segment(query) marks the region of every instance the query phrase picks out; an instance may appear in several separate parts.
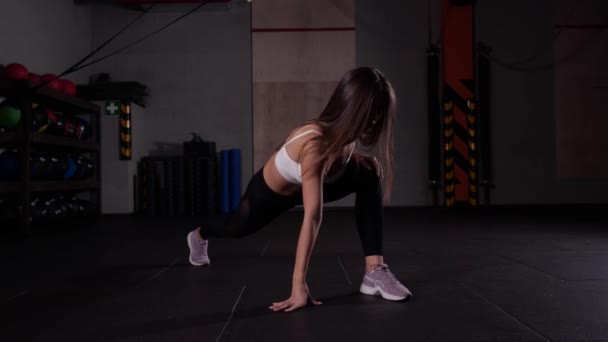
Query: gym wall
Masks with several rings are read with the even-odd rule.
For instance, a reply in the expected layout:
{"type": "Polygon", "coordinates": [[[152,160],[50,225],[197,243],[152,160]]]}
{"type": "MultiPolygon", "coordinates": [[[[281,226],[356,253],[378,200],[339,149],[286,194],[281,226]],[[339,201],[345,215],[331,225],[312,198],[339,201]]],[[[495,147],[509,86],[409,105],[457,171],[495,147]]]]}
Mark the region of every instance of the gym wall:
{"type": "MultiPolygon", "coordinates": [[[[28,1],[2,1],[0,8],[2,15],[0,22],[0,46],[2,47],[0,55],[0,64],[5,64],[16,62],[23,64],[32,72],[41,74],[62,72],[91,50],[91,7],[87,4],[78,5],[73,1],[26,0],[28,1]]],[[[78,83],[88,81],[88,70],[85,69],[65,77],[78,83]]]]}
{"type": "MultiPolygon", "coordinates": [[[[144,156],[143,151],[145,150],[143,137],[146,133],[146,114],[145,109],[134,103],[130,103],[131,122],[131,135],[132,139],[131,152],[131,160],[123,160],[119,159],[120,143],[118,136],[120,125],[119,115],[101,115],[101,131],[105,138],[101,147],[101,156],[102,166],[101,179],[103,186],[101,202],[103,214],[129,214],[135,212],[135,180],[134,176],[138,174],[138,162],[144,156]]],[[[103,108],[106,101],[98,101],[98,105],[103,108]]]]}
{"type": "MultiPolygon", "coordinates": [[[[242,181],[244,185],[252,175],[251,61],[250,5],[237,1],[227,4],[211,3],[167,29],[136,46],[124,52],[94,66],[92,72],[109,72],[115,81],[138,81],[148,86],[150,94],[145,107],[146,129],[140,138],[144,140],[142,153],[156,155],[181,153],[181,142],[191,139],[189,132],[198,132],[205,140],[217,141],[217,149],[238,148],[242,150],[242,181]]],[[[164,4],[158,6],[145,16],[108,47],[108,51],[113,51],[149,33],[179,16],[197,4],[169,5],[164,4]]],[[[140,13],[112,5],[94,4],[93,9],[93,41],[96,46],[113,34],[140,13]]]]}
{"type": "Polygon", "coordinates": [[[303,2],[298,0],[266,0],[252,3],[252,41],[254,144],[254,168],[259,169],[273,151],[295,127],[304,121],[318,116],[325,106],[338,81],[345,72],[355,67],[354,0],[316,0],[303,2]]]}
{"type": "Polygon", "coordinates": [[[600,181],[605,183],[608,179],[608,167],[606,129],[608,125],[608,118],[605,100],[608,95],[608,44],[608,2],[599,0],[588,0],[575,3],[560,0],[561,4],[554,13],[554,24],[559,27],[554,28],[555,41],[554,46],[554,63],[559,66],[555,69],[556,145],[558,178],[562,180],[586,180],[590,182],[600,181]],[[596,25],[604,25],[603,30],[596,25]]]}
{"type": "MultiPolygon", "coordinates": [[[[573,69],[573,64],[585,63],[585,59],[575,62],[580,56],[573,59],[570,64],[562,64],[556,69],[547,67],[545,71],[517,72],[492,64],[492,135],[495,181],[494,204],[602,203],[606,203],[605,194],[608,189],[607,177],[589,177],[594,171],[585,169],[589,166],[579,162],[576,157],[564,149],[563,133],[575,129],[574,135],[580,137],[593,133],[593,129],[589,130],[581,129],[580,121],[589,127],[596,125],[600,126],[605,122],[593,117],[596,110],[604,110],[600,101],[585,104],[591,113],[565,110],[563,101],[579,101],[569,93],[569,99],[561,99],[564,95],[555,93],[555,87],[560,85],[564,70],[573,69]],[[575,175],[563,177],[564,167],[558,167],[558,160],[583,172],[586,176],[575,175]]],[[[496,0],[477,1],[477,39],[492,47],[495,56],[508,61],[518,61],[534,55],[539,55],[530,65],[546,66],[561,58],[564,48],[572,52],[567,39],[571,32],[555,38],[554,24],[559,24],[568,12],[576,15],[566,15],[573,24],[598,24],[591,12],[604,13],[601,23],[607,23],[608,16],[598,8],[606,8],[606,2],[601,0],[567,1],[540,0],[536,1],[516,0],[512,1],[496,0]]],[[[577,143],[580,148],[578,156],[589,156],[606,164],[606,153],[584,150],[585,144],[577,143]]],[[[603,51],[590,51],[597,59],[605,50],[608,30],[602,30],[603,38],[597,46],[604,46],[603,51]]],[[[574,87],[587,87],[590,85],[578,82],[574,87]]]]}
{"type": "MultiPolygon", "coordinates": [[[[420,6],[420,2],[393,0],[382,1],[382,5],[373,0],[356,0],[356,20],[357,24],[356,39],[357,66],[371,65],[379,68],[391,82],[395,90],[397,98],[397,122],[394,129],[394,179],[392,200],[391,204],[395,206],[423,206],[431,204],[431,196],[427,186],[427,128],[426,105],[426,51],[428,35],[426,1],[424,6],[420,6]]],[[[438,33],[436,27],[433,32],[438,33]]]]}
{"type": "MultiPolygon", "coordinates": [[[[204,137],[218,142],[218,148],[241,147],[243,154],[243,183],[248,180],[253,169],[252,148],[252,59],[250,5],[234,0],[230,5],[210,4],[201,11],[136,47],[75,75],[74,79],[83,83],[91,72],[109,71],[116,80],[137,80],[149,86],[151,95],[144,114],[148,118],[144,143],[149,152],[179,147],[189,131],[196,130],[204,137]]],[[[566,148],[582,148],[588,161],[606,160],[602,155],[605,139],[577,141],[581,137],[598,137],[597,127],[605,127],[600,104],[593,97],[583,113],[564,110],[579,101],[563,103],[556,93],[576,75],[560,74],[551,69],[540,72],[517,72],[492,65],[492,138],[496,189],[492,192],[494,204],[605,203],[604,194],[608,189],[605,173],[593,169],[588,173],[579,174],[586,166],[575,170],[564,168],[576,165],[576,155],[566,148]],[[569,121],[586,112],[593,113],[580,121],[569,121]]],[[[395,133],[396,159],[393,205],[424,206],[432,203],[427,187],[427,160],[425,51],[427,43],[427,7],[409,1],[391,0],[356,0],[356,65],[375,65],[386,73],[395,86],[399,102],[398,122],[395,133]]],[[[100,4],[75,5],[72,1],[51,2],[39,0],[2,2],[2,13],[10,13],[0,24],[1,64],[19,60],[33,70],[60,71],[112,34],[139,13],[100,4]]],[[[607,12],[584,10],[580,8],[605,8],[606,2],[602,0],[571,1],[567,0],[486,0],[477,2],[476,38],[493,48],[493,54],[512,62],[534,55],[544,48],[552,52],[539,55],[534,65],[551,64],[558,49],[569,49],[567,38],[554,46],[554,25],[563,19],[558,14],[568,13],[567,3],[579,3],[576,24],[596,24],[594,14],[607,12]]],[[[187,8],[156,9],[109,47],[108,52],[127,44],[178,16],[187,8]]],[[[600,46],[588,50],[582,65],[606,52],[600,46]]],[[[434,14],[432,27],[434,40],[438,38],[440,18],[434,14]]],[[[439,13],[438,0],[433,0],[433,13],[439,13]]]]}
{"type": "MultiPolygon", "coordinates": [[[[586,105],[589,112],[563,111],[564,99],[556,98],[555,87],[562,83],[557,83],[555,70],[549,68],[545,71],[524,73],[511,71],[492,64],[492,131],[494,184],[493,204],[605,203],[604,193],[608,190],[608,180],[604,173],[599,171],[608,162],[605,156],[605,139],[593,139],[605,125],[600,113],[606,113],[596,94],[586,105]],[[587,176],[563,177],[557,164],[560,160],[567,166],[582,172],[587,176]],[[567,147],[572,148],[573,142],[579,153],[573,154],[564,149],[564,139],[569,139],[567,147]],[[588,158],[586,164],[576,160],[580,153],[588,158]],[[572,126],[579,130],[572,133],[572,126]]],[[[425,51],[428,37],[428,9],[418,3],[395,0],[382,0],[382,7],[374,0],[356,0],[357,43],[357,65],[374,65],[385,71],[395,86],[398,98],[398,122],[395,132],[395,182],[393,190],[393,205],[431,205],[431,198],[427,185],[426,69],[425,51]]],[[[568,12],[568,4],[576,3],[579,13],[575,18],[578,24],[597,24],[598,17],[586,12],[608,5],[600,0],[571,1],[567,0],[553,1],[549,0],[525,1],[484,0],[477,2],[476,39],[492,47],[495,55],[510,61],[522,59],[536,54],[544,49],[548,53],[540,54],[532,65],[550,65],[554,58],[554,28],[556,14],[568,12]]],[[[604,60],[606,45],[596,44],[579,63],[588,64],[590,60],[604,60]]],[[[434,0],[432,4],[433,42],[439,38],[439,1],[434,0]]],[[[570,107],[580,102],[573,96],[570,107]]],[[[558,71],[573,69],[571,65],[558,71]]],[[[606,16],[599,23],[607,23],[606,16]]],[[[605,43],[607,30],[603,30],[604,38],[605,43]]],[[[594,92],[601,92],[601,88],[596,87],[594,92]]],[[[557,44],[555,49],[565,49],[557,44]]],[[[594,86],[586,83],[587,89],[594,86]]]]}
{"type": "MultiPolygon", "coordinates": [[[[325,106],[342,75],[355,67],[355,13],[353,0],[312,0],[308,1],[292,0],[267,0],[252,2],[252,26],[253,120],[254,170],[260,169],[274,150],[290,133],[293,129],[306,120],[318,117],[325,106]]],[[[331,206],[353,206],[354,202],[352,197],[326,205],[331,206]]]]}

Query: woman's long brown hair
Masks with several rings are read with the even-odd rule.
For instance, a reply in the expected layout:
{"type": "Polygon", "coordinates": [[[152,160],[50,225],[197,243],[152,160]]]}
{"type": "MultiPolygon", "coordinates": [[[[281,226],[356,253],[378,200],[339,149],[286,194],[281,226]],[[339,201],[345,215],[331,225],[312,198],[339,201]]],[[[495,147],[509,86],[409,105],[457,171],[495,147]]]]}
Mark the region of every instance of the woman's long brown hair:
{"type": "MultiPolygon", "coordinates": [[[[309,142],[316,141],[323,144],[321,159],[323,163],[327,162],[330,158],[343,150],[345,146],[353,142],[357,142],[366,147],[370,148],[374,147],[379,143],[381,158],[380,162],[384,165],[384,202],[388,203],[390,199],[393,179],[392,167],[393,163],[393,127],[395,119],[396,105],[396,99],[394,91],[390,83],[379,70],[367,67],[359,67],[348,72],[341,78],[328,103],[317,119],[307,121],[302,125],[315,124],[323,129],[324,135],[312,138],[309,142]]],[[[308,148],[301,148],[301,154],[308,148]]]]}

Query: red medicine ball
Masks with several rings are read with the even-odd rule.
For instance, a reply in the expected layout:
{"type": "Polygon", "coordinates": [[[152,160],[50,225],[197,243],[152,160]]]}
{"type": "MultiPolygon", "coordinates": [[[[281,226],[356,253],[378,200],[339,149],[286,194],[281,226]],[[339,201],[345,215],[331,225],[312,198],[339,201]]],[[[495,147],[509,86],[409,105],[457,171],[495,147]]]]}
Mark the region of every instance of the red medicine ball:
{"type": "Polygon", "coordinates": [[[28,72],[27,68],[23,65],[18,63],[12,63],[8,65],[7,65],[4,70],[5,77],[11,80],[23,80],[28,79],[28,72]]]}
{"type": "Polygon", "coordinates": [[[45,74],[41,76],[42,83],[46,83],[45,87],[51,89],[58,91],[62,91],[62,82],[58,79],[56,75],[52,74],[48,73],[50,74],[45,74]]]}
{"type": "Polygon", "coordinates": [[[70,80],[64,79],[62,80],[61,80],[63,92],[68,95],[71,96],[76,96],[77,92],[77,89],[75,83],[70,80]]]}
{"type": "Polygon", "coordinates": [[[36,86],[42,83],[41,76],[35,73],[29,73],[28,78],[33,86],[36,86]]]}

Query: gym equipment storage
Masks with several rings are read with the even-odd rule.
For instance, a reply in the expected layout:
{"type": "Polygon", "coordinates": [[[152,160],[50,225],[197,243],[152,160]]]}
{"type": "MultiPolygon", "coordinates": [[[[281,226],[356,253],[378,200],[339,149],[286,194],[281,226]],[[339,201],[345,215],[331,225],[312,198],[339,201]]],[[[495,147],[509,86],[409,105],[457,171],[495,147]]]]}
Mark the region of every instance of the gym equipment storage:
{"type": "Polygon", "coordinates": [[[16,163],[17,169],[16,179],[8,180],[0,180],[0,199],[9,197],[18,204],[15,209],[18,223],[24,232],[29,233],[32,222],[32,205],[40,194],[57,193],[60,197],[64,195],[68,197],[75,193],[87,193],[95,209],[87,211],[87,214],[100,215],[101,199],[101,178],[99,106],[69,95],[49,89],[32,87],[29,81],[11,81],[0,76],[0,97],[10,99],[13,105],[20,110],[20,117],[18,125],[12,129],[6,129],[0,130],[0,148],[18,151],[16,163]],[[92,162],[93,170],[87,178],[70,180],[33,180],[32,173],[32,156],[34,152],[41,152],[69,154],[87,154],[92,162]],[[61,136],[42,133],[36,133],[33,129],[34,111],[32,107],[37,105],[48,107],[75,121],[81,115],[89,117],[90,140],[79,140],[73,137],[61,136]]]}

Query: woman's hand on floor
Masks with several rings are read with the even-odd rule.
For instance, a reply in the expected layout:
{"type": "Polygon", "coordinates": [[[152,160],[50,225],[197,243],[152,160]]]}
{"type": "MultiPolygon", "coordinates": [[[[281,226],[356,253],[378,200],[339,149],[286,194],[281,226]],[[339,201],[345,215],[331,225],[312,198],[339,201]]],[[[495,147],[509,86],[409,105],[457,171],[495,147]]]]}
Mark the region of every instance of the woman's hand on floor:
{"type": "Polygon", "coordinates": [[[309,301],[314,305],[319,305],[323,303],[317,301],[312,297],[308,288],[307,283],[302,285],[293,285],[292,289],[292,293],[289,299],[279,302],[274,303],[268,308],[274,311],[282,311],[289,312],[303,307],[307,305],[309,301]]]}

